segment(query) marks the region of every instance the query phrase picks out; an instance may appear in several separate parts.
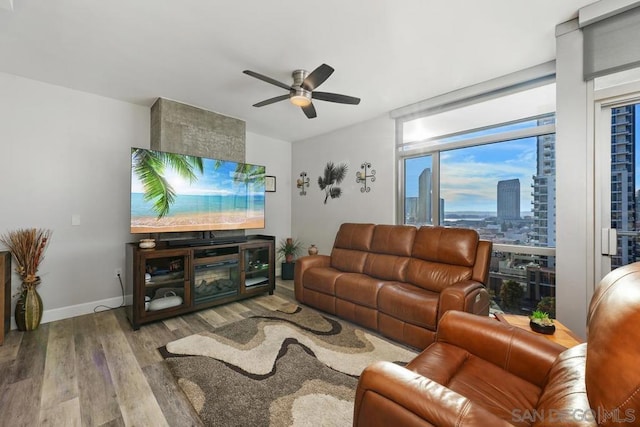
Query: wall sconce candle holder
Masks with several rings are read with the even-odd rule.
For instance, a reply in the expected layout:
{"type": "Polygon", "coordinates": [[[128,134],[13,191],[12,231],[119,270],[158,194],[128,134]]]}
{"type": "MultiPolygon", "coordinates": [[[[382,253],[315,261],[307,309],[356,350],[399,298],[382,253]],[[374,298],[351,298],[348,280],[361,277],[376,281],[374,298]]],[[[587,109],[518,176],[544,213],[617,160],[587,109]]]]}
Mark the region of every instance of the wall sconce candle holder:
{"type": "Polygon", "coordinates": [[[367,184],[367,179],[369,179],[369,182],[375,182],[375,177],[376,171],[373,169],[371,169],[371,164],[368,162],[363,162],[361,165],[361,171],[356,172],[356,183],[362,183],[363,186],[359,189],[362,193],[369,192],[370,188],[367,184]]]}
{"type": "Polygon", "coordinates": [[[309,187],[310,183],[309,177],[308,177],[306,171],[305,173],[304,171],[299,174],[300,178],[297,179],[297,188],[301,189],[300,193],[298,193],[302,196],[304,196],[308,193],[305,191],[305,187],[309,187]]]}

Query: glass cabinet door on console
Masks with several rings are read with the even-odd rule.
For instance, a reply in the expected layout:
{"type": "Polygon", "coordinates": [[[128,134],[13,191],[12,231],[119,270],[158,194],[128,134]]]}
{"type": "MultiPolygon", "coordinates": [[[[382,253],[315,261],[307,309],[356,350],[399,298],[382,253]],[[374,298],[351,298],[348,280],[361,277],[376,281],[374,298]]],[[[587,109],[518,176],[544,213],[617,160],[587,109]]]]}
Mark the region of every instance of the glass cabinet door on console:
{"type": "Polygon", "coordinates": [[[183,250],[172,251],[141,253],[141,259],[140,267],[145,271],[139,276],[144,278],[144,286],[139,288],[144,292],[143,298],[138,298],[138,304],[143,304],[143,307],[137,307],[142,317],[152,316],[158,313],[190,306],[190,269],[188,252],[183,250]]]}
{"type": "Polygon", "coordinates": [[[243,257],[244,286],[246,291],[270,284],[271,280],[270,276],[271,272],[272,256],[270,245],[263,245],[259,246],[248,246],[244,248],[243,257]]]}

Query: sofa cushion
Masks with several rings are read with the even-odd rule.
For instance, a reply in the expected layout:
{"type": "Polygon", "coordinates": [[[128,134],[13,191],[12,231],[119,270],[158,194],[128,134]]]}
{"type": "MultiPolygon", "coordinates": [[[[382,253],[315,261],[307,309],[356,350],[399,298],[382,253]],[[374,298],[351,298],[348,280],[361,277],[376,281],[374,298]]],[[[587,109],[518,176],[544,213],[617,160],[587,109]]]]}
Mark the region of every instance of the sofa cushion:
{"type": "Polygon", "coordinates": [[[397,282],[392,282],[384,285],[378,294],[378,310],[400,320],[428,329],[435,330],[436,328],[439,294],[408,284],[397,282]]]}
{"type": "Polygon", "coordinates": [[[365,264],[367,257],[367,252],[340,248],[333,248],[331,256],[331,267],[344,272],[363,273],[365,264]]]}
{"type": "Polygon", "coordinates": [[[362,251],[370,251],[371,247],[371,242],[375,225],[373,224],[363,224],[345,223],[340,226],[334,242],[334,248],[350,249],[362,251]]]}
{"type": "Polygon", "coordinates": [[[341,271],[348,272],[362,273],[364,269],[364,265],[369,251],[375,225],[371,224],[358,224],[346,223],[341,225],[335,240],[331,255],[331,267],[341,271]]]}
{"type": "Polygon", "coordinates": [[[428,261],[468,267],[473,267],[476,259],[476,255],[479,239],[478,233],[474,230],[469,229],[451,228],[428,226],[423,226],[416,233],[412,253],[413,257],[428,261]]]}
{"type": "Polygon", "coordinates": [[[519,420],[514,416],[514,408],[519,410],[516,414],[520,414],[535,407],[541,392],[540,388],[502,369],[497,366],[474,355],[459,347],[445,343],[437,342],[427,348],[407,365],[408,369],[437,382],[451,390],[467,398],[474,403],[479,404],[493,414],[515,425],[526,426],[531,425],[527,419],[519,420]]]}
{"type": "Polygon", "coordinates": [[[366,258],[363,270],[364,273],[368,275],[379,279],[404,282],[406,279],[406,273],[410,258],[392,255],[369,253],[366,258]]]}
{"type": "Polygon", "coordinates": [[[305,284],[305,288],[311,289],[326,294],[335,295],[335,283],[338,278],[345,273],[332,268],[314,267],[305,271],[303,279],[305,284]]]}
{"type": "Polygon", "coordinates": [[[364,266],[363,272],[366,274],[376,278],[394,281],[405,281],[406,268],[411,254],[416,228],[412,226],[396,225],[377,225],[373,232],[371,246],[371,250],[367,256],[364,266]]]}
{"type": "Polygon", "coordinates": [[[380,254],[385,254],[408,257],[411,256],[415,235],[417,230],[414,226],[400,225],[376,225],[373,234],[371,244],[371,251],[380,254]]]}
{"type": "Polygon", "coordinates": [[[450,286],[461,281],[470,279],[472,276],[472,268],[455,265],[444,264],[412,258],[409,261],[406,272],[406,282],[413,284],[425,289],[438,293],[450,286]]]}
{"type": "Polygon", "coordinates": [[[335,293],[336,297],[364,306],[372,308],[377,308],[377,299],[379,291],[383,286],[387,282],[370,277],[364,274],[350,273],[345,273],[337,278],[335,285],[335,293]]]}

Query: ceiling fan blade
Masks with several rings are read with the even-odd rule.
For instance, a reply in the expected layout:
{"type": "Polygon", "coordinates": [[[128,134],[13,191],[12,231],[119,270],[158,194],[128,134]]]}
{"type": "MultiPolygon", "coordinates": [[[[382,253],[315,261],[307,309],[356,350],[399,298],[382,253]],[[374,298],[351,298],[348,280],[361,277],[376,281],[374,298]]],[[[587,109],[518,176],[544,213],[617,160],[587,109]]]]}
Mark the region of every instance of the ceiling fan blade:
{"type": "Polygon", "coordinates": [[[311,102],[309,105],[302,107],[301,107],[306,116],[310,119],[318,117],[317,116],[316,111],[314,106],[311,102]]]}
{"type": "Polygon", "coordinates": [[[290,95],[286,94],[287,95],[282,95],[265,100],[257,103],[252,106],[256,107],[260,107],[268,105],[277,102],[288,99],[290,95]]]}
{"type": "Polygon", "coordinates": [[[303,81],[302,86],[305,90],[312,91],[323,83],[334,71],[332,67],[326,64],[322,64],[309,74],[303,81]]]}
{"type": "Polygon", "coordinates": [[[292,88],[290,86],[264,75],[254,72],[250,70],[244,70],[243,73],[258,79],[269,83],[287,90],[289,90],[292,88]]]}
{"type": "Polygon", "coordinates": [[[326,92],[312,92],[312,98],[314,99],[331,102],[347,104],[358,105],[360,102],[360,98],[353,97],[345,95],[326,92]]]}

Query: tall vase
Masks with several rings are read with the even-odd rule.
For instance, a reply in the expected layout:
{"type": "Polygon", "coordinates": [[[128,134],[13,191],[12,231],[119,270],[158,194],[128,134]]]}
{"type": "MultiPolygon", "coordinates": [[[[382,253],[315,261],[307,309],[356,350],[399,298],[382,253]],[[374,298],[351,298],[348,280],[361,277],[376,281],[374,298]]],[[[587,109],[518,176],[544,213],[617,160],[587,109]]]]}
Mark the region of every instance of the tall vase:
{"type": "Polygon", "coordinates": [[[42,318],[43,308],[42,300],[35,287],[30,287],[23,290],[18,299],[15,310],[15,319],[18,330],[25,331],[30,331],[38,328],[42,318]]]}

